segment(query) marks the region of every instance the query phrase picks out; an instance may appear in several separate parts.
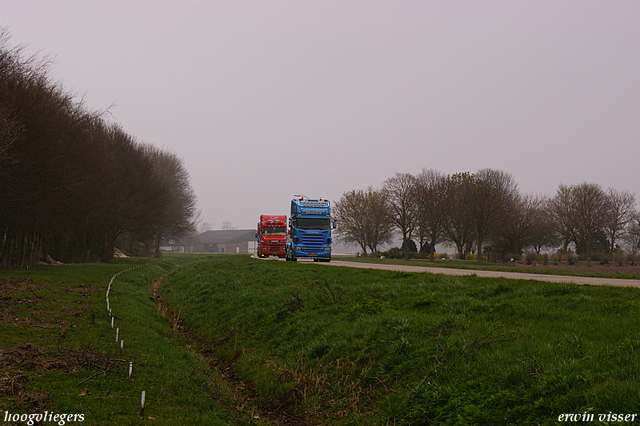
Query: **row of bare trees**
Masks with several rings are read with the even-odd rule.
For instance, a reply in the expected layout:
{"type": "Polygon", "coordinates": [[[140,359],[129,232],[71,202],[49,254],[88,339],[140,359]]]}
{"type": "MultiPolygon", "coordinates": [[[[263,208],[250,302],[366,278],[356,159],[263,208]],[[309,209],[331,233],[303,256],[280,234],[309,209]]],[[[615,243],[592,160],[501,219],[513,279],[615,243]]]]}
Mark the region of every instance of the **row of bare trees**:
{"type": "Polygon", "coordinates": [[[345,193],[335,204],[334,210],[340,222],[339,239],[348,244],[358,243],[363,253],[377,253],[380,246],[391,242],[396,233],[402,237],[405,258],[409,258],[410,243],[416,241],[422,252],[431,253],[432,260],[437,243],[455,246],[460,256],[476,251],[480,262],[484,253],[491,252],[504,256],[520,255],[526,250],[540,251],[544,249],[561,248],[568,251],[572,248],[589,259],[593,251],[612,253],[624,245],[633,253],[640,251],[640,215],[636,209],[635,196],[626,191],[604,190],[597,184],[561,185],[553,197],[520,193],[516,182],[510,174],[494,169],[482,169],[473,174],[468,172],[446,175],[434,169],[425,169],[420,174],[398,173],[384,182],[382,189],[353,190],[345,193]]]}
{"type": "Polygon", "coordinates": [[[58,84],[52,83],[47,74],[47,62],[34,58],[24,58],[22,48],[8,48],[8,36],[0,31],[0,266],[33,265],[46,256],[65,262],[107,261],[113,258],[116,238],[125,233],[132,239],[144,242],[153,253],[163,237],[184,235],[192,229],[197,215],[195,197],[181,159],[171,152],[138,143],[118,125],[108,123],[97,113],[88,111],[58,84]]]}

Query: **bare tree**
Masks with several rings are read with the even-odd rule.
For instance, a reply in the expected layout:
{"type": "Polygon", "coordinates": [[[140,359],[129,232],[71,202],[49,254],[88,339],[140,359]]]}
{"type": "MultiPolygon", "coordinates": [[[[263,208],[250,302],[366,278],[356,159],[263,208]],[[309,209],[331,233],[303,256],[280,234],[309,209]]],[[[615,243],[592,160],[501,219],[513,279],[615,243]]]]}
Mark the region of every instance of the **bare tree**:
{"type": "Polygon", "coordinates": [[[528,213],[526,217],[529,225],[527,228],[527,247],[532,247],[539,255],[542,249],[547,249],[557,247],[559,243],[557,236],[554,230],[552,218],[547,209],[549,199],[545,196],[535,195],[530,195],[525,201],[528,213]]]}
{"type": "Polygon", "coordinates": [[[428,245],[430,252],[430,260],[434,261],[435,248],[436,244],[443,242],[447,219],[449,203],[447,189],[447,180],[445,176],[437,170],[429,169],[423,169],[422,173],[416,176],[416,188],[415,192],[418,214],[418,229],[422,251],[423,239],[428,245]]]}
{"type": "Polygon", "coordinates": [[[568,250],[571,243],[575,241],[576,235],[574,204],[572,201],[571,186],[560,184],[554,197],[549,200],[547,206],[547,210],[550,215],[553,224],[554,230],[564,250],[568,250]]]}
{"type": "Polygon", "coordinates": [[[532,196],[518,196],[508,208],[506,214],[504,223],[501,228],[500,232],[493,238],[495,247],[512,254],[520,254],[528,243],[528,239],[534,216],[533,214],[534,202],[532,196]]]}
{"type": "Polygon", "coordinates": [[[608,212],[605,223],[605,232],[609,240],[609,252],[613,253],[615,249],[616,241],[620,239],[621,235],[636,213],[636,201],[634,195],[626,191],[618,191],[610,187],[607,192],[607,208],[608,212]]]}
{"type": "Polygon", "coordinates": [[[154,177],[160,183],[162,190],[162,205],[159,211],[161,213],[157,226],[155,240],[155,255],[160,256],[160,245],[163,238],[167,237],[180,238],[192,233],[195,229],[199,214],[196,208],[196,197],[191,185],[189,175],[181,159],[175,153],[158,149],[148,144],[145,148],[146,155],[150,158],[153,165],[154,177]]]}
{"type": "Polygon", "coordinates": [[[478,262],[482,262],[482,246],[486,240],[498,232],[507,219],[509,208],[515,204],[518,196],[517,185],[511,175],[502,171],[491,169],[482,169],[475,174],[472,183],[472,195],[470,199],[470,218],[473,224],[478,252],[478,262]]]}
{"type": "Polygon", "coordinates": [[[198,231],[201,233],[208,231],[213,229],[213,225],[211,223],[205,222],[201,222],[198,226],[198,231]]]}
{"type": "Polygon", "coordinates": [[[162,231],[174,235],[184,232],[191,227],[195,213],[195,197],[189,185],[187,172],[174,154],[146,152],[118,126],[104,124],[99,113],[88,111],[58,84],[52,84],[47,77],[48,62],[32,58],[22,59],[20,49],[6,49],[6,35],[0,29],[0,263],[5,266],[32,265],[49,252],[64,261],[74,262],[108,260],[112,259],[114,241],[121,232],[131,232],[148,238],[162,231]]]}
{"type": "Polygon", "coordinates": [[[0,258],[5,266],[35,264],[41,255],[45,237],[48,233],[67,230],[87,210],[73,197],[82,189],[84,182],[82,178],[87,151],[82,116],[72,101],[72,96],[58,85],[50,83],[46,74],[47,62],[31,58],[25,60],[21,56],[21,49],[6,49],[6,36],[3,32],[0,36],[0,106],[2,118],[0,133],[2,140],[0,167],[0,258]]]}
{"type": "Polygon", "coordinates": [[[517,197],[508,208],[506,220],[496,239],[498,241],[495,245],[500,246],[509,253],[516,254],[522,254],[525,248],[533,248],[539,253],[544,247],[552,247],[556,245],[557,241],[554,237],[554,230],[549,216],[546,210],[547,202],[546,197],[540,195],[530,194],[518,195],[517,197]]]}
{"type": "Polygon", "coordinates": [[[8,160],[8,152],[11,146],[17,139],[19,131],[19,126],[16,120],[12,118],[9,112],[10,107],[0,96],[0,167],[3,162],[8,160]]]}
{"type": "Polygon", "coordinates": [[[20,131],[20,126],[18,121],[13,113],[15,106],[10,100],[9,92],[12,85],[8,80],[12,80],[15,85],[17,75],[22,81],[24,78],[25,64],[21,63],[20,58],[20,48],[10,49],[7,47],[9,37],[4,28],[0,26],[0,77],[3,81],[0,87],[0,169],[3,162],[9,159],[8,153],[11,146],[18,138],[20,131]]]}
{"type": "Polygon", "coordinates": [[[470,200],[472,193],[473,176],[468,172],[454,174],[447,177],[447,213],[444,232],[446,240],[450,241],[456,246],[459,258],[464,258],[465,250],[469,250],[473,242],[474,233],[470,217],[470,200]]]}
{"type": "Polygon", "coordinates": [[[391,221],[395,227],[400,231],[403,241],[405,260],[409,260],[409,242],[417,225],[418,214],[417,213],[417,206],[415,202],[415,190],[416,178],[412,175],[408,173],[396,173],[395,176],[386,180],[383,185],[383,191],[385,192],[390,208],[389,212],[391,221]]]}
{"type": "Polygon", "coordinates": [[[367,204],[370,222],[368,240],[367,244],[372,253],[378,253],[379,246],[392,243],[394,235],[394,227],[390,219],[390,205],[386,197],[386,192],[382,190],[372,190],[369,187],[367,195],[367,204]]]}
{"type": "Polygon", "coordinates": [[[334,203],[334,211],[340,224],[337,231],[339,240],[348,244],[356,242],[366,256],[368,247],[372,253],[377,253],[380,245],[391,242],[393,235],[392,225],[389,220],[388,205],[384,192],[369,187],[366,191],[360,190],[354,190],[344,193],[340,200],[334,203]]]}
{"type": "Polygon", "coordinates": [[[585,182],[581,184],[572,186],[570,193],[571,206],[574,218],[574,225],[576,232],[576,246],[580,249],[584,248],[588,262],[590,263],[593,240],[596,234],[603,231],[605,226],[608,214],[608,202],[606,194],[599,185],[585,182]]]}
{"type": "Polygon", "coordinates": [[[640,251],[640,212],[635,212],[631,220],[628,225],[623,237],[625,241],[630,252],[635,255],[640,251]]]}
{"type": "Polygon", "coordinates": [[[344,193],[338,201],[334,202],[333,210],[341,226],[337,229],[338,240],[346,244],[358,243],[365,256],[367,253],[367,221],[366,204],[364,191],[360,190],[353,190],[344,193]]]}

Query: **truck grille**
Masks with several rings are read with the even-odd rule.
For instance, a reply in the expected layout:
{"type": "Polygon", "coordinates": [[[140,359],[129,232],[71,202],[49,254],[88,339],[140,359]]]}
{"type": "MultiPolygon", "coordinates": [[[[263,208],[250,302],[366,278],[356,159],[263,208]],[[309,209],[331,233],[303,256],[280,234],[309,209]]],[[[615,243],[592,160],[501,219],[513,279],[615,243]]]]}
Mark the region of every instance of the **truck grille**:
{"type": "Polygon", "coordinates": [[[319,253],[324,251],[324,236],[320,235],[312,234],[313,235],[306,234],[301,235],[302,245],[302,250],[309,253],[319,253]]]}

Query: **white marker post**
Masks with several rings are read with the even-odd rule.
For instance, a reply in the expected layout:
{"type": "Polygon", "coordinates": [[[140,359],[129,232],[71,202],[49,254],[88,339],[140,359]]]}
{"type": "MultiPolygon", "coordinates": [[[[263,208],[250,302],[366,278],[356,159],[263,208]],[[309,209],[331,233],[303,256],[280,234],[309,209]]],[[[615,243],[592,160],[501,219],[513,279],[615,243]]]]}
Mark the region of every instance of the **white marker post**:
{"type": "Polygon", "coordinates": [[[119,332],[119,328],[116,328],[116,335],[115,340],[117,343],[119,339],[118,338],[119,332]]]}
{"type": "Polygon", "coordinates": [[[133,362],[130,362],[129,365],[129,372],[128,377],[129,381],[131,381],[132,375],[132,370],[133,362]]]}
{"type": "Polygon", "coordinates": [[[113,330],[114,326],[114,317],[111,317],[111,327],[113,330]]]}
{"type": "Polygon", "coordinates": [[[121,340],[120,343],[120,355],[122,355],[123,351],[123,344],[124,340],[121,340]]]}
{"type": "Polygon", "coordinates": [[[141,396],[141,409],[140,414],[142,418],[144,418],[144,414],[145,398],[145,392],[143,389],[141,396]]]}

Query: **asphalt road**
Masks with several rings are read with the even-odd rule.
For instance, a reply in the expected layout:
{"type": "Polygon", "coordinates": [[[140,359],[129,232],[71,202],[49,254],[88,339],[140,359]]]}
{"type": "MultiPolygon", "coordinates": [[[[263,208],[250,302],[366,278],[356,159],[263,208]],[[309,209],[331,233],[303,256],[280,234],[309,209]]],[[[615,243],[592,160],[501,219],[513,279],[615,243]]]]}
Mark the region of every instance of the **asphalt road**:
{"type": "Polygon", "coordinates": [[[553,275],[525,273],[459,269],[402,265],[375,264],[336,260],[333,258],[329,263],[321,262],[316,264],[322,265],[341,266],[356,268],[366,268],[398,271],[452,275],[460,276],[476,274],[478,277],[495,278],[519,279],[563,283],[569,283],[593,285],[626,286],[624,287],[640,287],[640,280],[608,278],[588,277],[553,275]]]}
{"type": "MultiPolygon", "coordinates": [[[[350,261],[339,261],[334,256],[330,262],[320,262],[316,263],[311,259],[298,259],[298,263],[314,263],[319,265],[338,266],[357,268],[363,268],[422,273],[427,273],[460,276],[470,275],[474,274],[479,277],[531,280],[561,283],[570,283],[588,285],[602,285],[632,287],[640,288],[640,280],[609,278],[554,275],[526,273],[462,269],[404,265],[378,264],[350,261]]],[[[286,260],[272,257],[262,260],[278,260],[282,261],[286,260]]]]}

